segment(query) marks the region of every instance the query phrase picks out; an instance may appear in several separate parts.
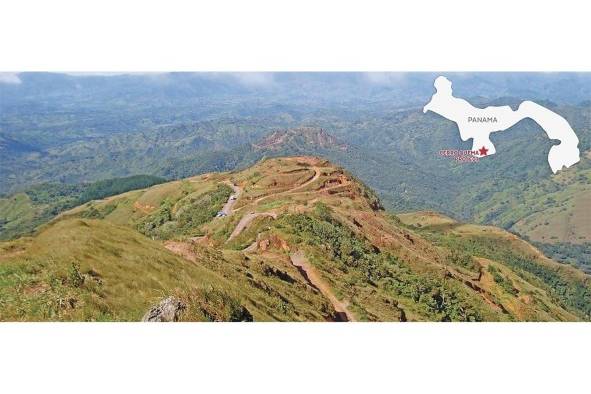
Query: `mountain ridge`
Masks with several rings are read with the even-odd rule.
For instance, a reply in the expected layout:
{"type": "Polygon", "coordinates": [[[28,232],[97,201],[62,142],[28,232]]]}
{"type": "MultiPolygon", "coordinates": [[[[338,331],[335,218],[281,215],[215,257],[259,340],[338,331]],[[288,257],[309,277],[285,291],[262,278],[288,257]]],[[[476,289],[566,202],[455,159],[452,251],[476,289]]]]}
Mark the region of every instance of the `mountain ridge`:
{"type": "Polygon", "coordinates": [[[580,271],[545,258],[537,249],[514,235],[497,228],[459,223],[436,214],[417,213],[399,217],[384,211],[375,193],[345,170],[324,159],[308,156],[269,158],[241,171],[209,173],[128,192],[98,201],[92,201],[64,213],[38,230],[36,236],[0,243],[0,272],[9,284],[0,287],[1,298],[15,303],[0,313],[0,320],[139,320],[150,311],[157,311],[169,305],[182,305],[174,319],[208,321],[341,321],[503,321],[588,320],[591,306],[588,276],[580,271]],[[222,208],[228,214],[217,217],[222,208]]]}
{"type": "Polygon", "coordinates": [[[348,145],[338,139],[321,128],[307,126],[309,127],[299,127],[273,131],[258,142],[251,145],[256,149],[263,150],[279,150],[283,149],[292,144],[314,146],[325,149],[330,148],[334,148],[345,151],[351,148],[348,145]]]}

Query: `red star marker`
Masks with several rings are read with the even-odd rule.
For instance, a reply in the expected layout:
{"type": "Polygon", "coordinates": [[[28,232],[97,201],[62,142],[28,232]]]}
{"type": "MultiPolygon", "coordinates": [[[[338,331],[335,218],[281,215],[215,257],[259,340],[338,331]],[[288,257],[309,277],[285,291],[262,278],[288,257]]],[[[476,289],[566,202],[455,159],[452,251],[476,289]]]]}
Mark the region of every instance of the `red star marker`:
{"type": "Polygon", "coordinates": [[[479,150],[479,154],[482,156],[486,156],[488,151],[488,148],[487,150],[484,146],[480,149],[479,150]]]}

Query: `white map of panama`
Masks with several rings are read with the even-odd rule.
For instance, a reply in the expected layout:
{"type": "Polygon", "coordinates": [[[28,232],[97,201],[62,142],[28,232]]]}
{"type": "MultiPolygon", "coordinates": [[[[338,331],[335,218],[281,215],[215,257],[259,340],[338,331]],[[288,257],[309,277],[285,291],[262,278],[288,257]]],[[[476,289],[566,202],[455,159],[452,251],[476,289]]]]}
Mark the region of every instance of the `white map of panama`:
{"type": "Polygon", "coordinates": [[[490,133],[506,130],[523,119],[530,118],[543,128],[549,138],[559,140],[560,144],[552,146],[549,151],[548,160],[551,170],[555,174],[564,167],[569,167],[580,161],[580,153],[578,148],[579,140],[573,129],[563,117],[548,109],[531,101],[523,101],[515,112],[508,106],[491,106],[484,108],[475,107],[465,100],[453,96],[452,83],[446,77],[440,76],[434,82],[436,91],[431,100],[424,108],[423,112],[431,111],[457,123],[461,139],[464,141],[473,138],[473,151],[479,151],[473,156],[481,157],[493,154],[497,151],[490,139],[490,133]]]}

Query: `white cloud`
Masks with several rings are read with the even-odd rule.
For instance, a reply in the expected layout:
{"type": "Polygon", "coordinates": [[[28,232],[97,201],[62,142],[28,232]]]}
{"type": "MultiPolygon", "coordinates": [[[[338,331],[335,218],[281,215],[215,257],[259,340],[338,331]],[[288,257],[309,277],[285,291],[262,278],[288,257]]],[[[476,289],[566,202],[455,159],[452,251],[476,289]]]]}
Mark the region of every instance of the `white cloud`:
{"type": "Polygon", "coordinates": [[[4,72],[0,72],[0,83],[9,84],[19,84],[21,83],[21,79],[19,78],[18,73],[4,72]]]}
{"type": "Polygon", "coordinates": [[[110,76],[131,75],[159,75],[165,73],[157,72],[106,72],[98,71],[96,72],[64,72],[64,74],[83,77],[86,76],[110,76]]]}
{"type": "MultiPolygon", "coordinates": [[[[194,74],[203,77],[214,79],[228,80],[229,79],[233,80],[239,84],[249,88],[266,87],[273,85],[275,82],[273,73],[269,72],[195,72],[194,74]]],[[[97,71],[87,72],[64,72],[64,74],[79,77],[102,76],[109,76],[132,75],[146,76],[166,80],[170,73],[166,72],[109,72],[97,71]]]]}
{"type": "Polygon", "coordinates": [[[241,84],[248,87],[260,87],[269,86],[274,84],[274,78],[273,73],[257,72],[237,72],[229,74],[234,78],[241,84]]]}
{"type": "Polygon", "coordinates": [[[270,87],[275,84],[275,80],[274,73],[270,72],[195,72],[194,74],[202,78],[206,78],[211,80],[224,82],[227,83],[236,83],[248,88],[253,88],[270,87]]]}
{"type": "Polygon", "coordinates": [[[404,81],[407,73],[401,72],[367,72],[363,74],[368,81],[369,82],[378,85],[395,85],[400,83],[404,81]]]}

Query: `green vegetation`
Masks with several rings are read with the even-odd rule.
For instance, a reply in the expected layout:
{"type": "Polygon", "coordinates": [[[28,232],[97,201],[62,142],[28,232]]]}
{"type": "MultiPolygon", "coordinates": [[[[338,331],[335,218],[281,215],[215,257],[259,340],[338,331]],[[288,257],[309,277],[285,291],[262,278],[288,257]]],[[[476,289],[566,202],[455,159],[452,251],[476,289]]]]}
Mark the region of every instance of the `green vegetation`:
{"type": "MultiPolygon", "coordinates": [[[[406,74],[397,89],[382,89],[369,84],[359,74],[276,74],[276,89],[249,90],[231,77],[176,73],[164,76],[166,84],[144,76],[84,77],[45,73],[21,74],[22,85],[0,85],[0,153],[0,194],[6,196],[38,184],[74,184],[137,174],[153,174],[169,178],[180,178],[206,172],[233,170],[247,167],[262,158],[300,154],[319,155],[347,168],[375,191],[386,208],[402,211],[432,209],[466,221],[491,224],[509,229],[536,242],[547,244],[561,243],[585,246],[591,239],[581,213],[590,210],[591,164],[588,153],[591,148],[589,76],[578,74],[531,74],[524,78],[509,74],[449,74],[453,81],[473,93],[473,103],[478,106],[520,103],[526,90],[529,98],[543,103],[568,120],[579,137],[582,160],[575,166],[554,176],[547,165],[547,154],[553,143],[534,122],[524,121],[493,137],[498,153],[475,164],[463,165],[437,155],[440,149],[470,149],[470,142],[461,142],[454,124],[433,114],[422,114],[421,107],[432,93],[433,73],[406,74]],[[260,142],[275,130],[295,128],[304,124],[324,129],[325,133],[288,133],[265,145],[260,142]],[[494,97],[495,85],[506,98],[494,97]]],[[[0,240],[27,233],[70,203],[71,190],[63,194],[51,192],[46,200],[52,213],[28,212],[29,219],[8,222],[6,215],[0,216],[0,240]]],[[[588,253],[569,254],[564,250],[552,256],[582,265],[588,253]]],[[[82,201],[121,192],[117,187],[105,193],[90,192],[82,201]]]]}
{"type": "Polygon", "coordinates": [[[220,289],[209,287],[207,288],[196,289],[180,294],[179,298],[187,305],[182,317],[184,320],[194,321],[225,322],[253,322],[253,317],[249,310],[235,297],[220,289]]]}
{"type": "Polygon", "coordinates": [[[0,240],[13,238],[30,231],[40,222],[35,216],[35,209],[29,197],[25,193],[20,193],[7,198],[0,198],[0,240]]]}
{"type": "MultiPolygon", "coordinates": [[[[572,267],[546,259],[525,241],[499,228],[459,223],[433,211],[397,215],[381,212],[379,198],[345,171],[324,160],[307,157],[267,159],[253,168],[240,172],[209,174],[132,191],[101,201],[94,201],[72,209],[39,229],[34,236],[0,243],[0,320],[137,320],[164,299],[174,297],[181,305],[180,320],[217,321],[321,321],[342,319],[335,311],[345,309],[348,319],[364,321],[571,321],[590,319],[591,294],[586,275],[572,267]],[[233,191],[230,182],[242,189],[229,217],[214,218],[233,191]],[[311,178],[311,167],[319,176],[303,190],[300,186],[311,178]],[[267,213],[252,220],[252,212],[267,213]]],[[[33,197],[37,202],[48,198],[40,192],[33,197]]],[[[22,206],[33,199],[23,193],[22,206]]]]}
{"type": "Polygon", "coordinates": [[[58,222],[34,238],[31,252],[10,261],[3,261],[0,265],[0,321],[26,320],[30,321],[45,320],[103,321],[108,320],[138,321],[150,306],[174,289],[187,289],[208,283],[220,283],[220,279],[204,269],[186,262],[162,248],[159,244],[130,229],[111,225],[105,221],[72,219],[58,222]]]}
{"type": "Polygon", "coordinates": [[[107,205],[103,207],[96,208],[96,207],[91,205],[88,209],[81,214],[81,217],[89,219],[103,219],[110,214],[117,208],[117,204],[113,203],[107,205]]]}
{"type": "Polygon", "coordinates": [[[62,206],[72,206],[78,204],[85,203],[80,198],[86,185],[55,184],[49,183],[47,184],[43,184],[32,187],[24,192],[31,200],[36,205],[41,205],[50,204],[56,207],[55,211],[51,213],[57,214],[62,206]]]}
{"type": "Polygon", "coordinates": [[[177,236],[185,235],[192,236],[201,235],[199,227],[214,218],[232,193],[232,189],[228,186],[223,184],[218,185],[216,189],[196,196],[190,195],[187,196],[175,204],[169,199],[165,199],[158,210],[151,214],[141,219],[137,225],[137,229],[142,233],[148,236],[163,239],[168,239],[177,236]],[[173,212],[173,207],[177,210],[173,212]]]}
{"type": "Polygon", "coordinates": [[[361,239],[333,218],[328,207],[318,203],[315,216],[305,215],[289,215],[283,218],[281,222],[296,239],[296,243],[300,243],[319,247],[326,252],[326,264],[335,264],[350,285],[377,287],[386,294],[399,300],[399,304],[410,305],[428,320],[451,321],[483,321],[480,304],[469,299],[465,291],[455,284],[436,274],[429,275],[414,272],[408,264],[391,254],[379,252],[365,240],[361,239]]]}
{"type": "MultiPolygon", "coordinates": [[[[397,89],[365,87],[357,74],[276,74],[276,89],[249,89],[228,78],[176,73],[160,77],[124,76],[78,78],[66,75],[23,73],[21,85],[0,84],[0,241],[0,263],[0,320],[138,320],[149,307],[172,293],[187,303],[185,318],[200,320],[329,320],[334,312],[325,297],[313,291],[288,260],[287,251],[302,248],[340,299],[347,300],[360,320],[590,320],[589,278],[571,266],[591,272],[591,235],[588,224],[591,196],[591,109],[589,77],[580,74],[530,75],[523,80],[507,74],[452,75],[454,82],[481,97],[472,102],[478,106],[519,103],[526,86],[530,99],[554,99],[545,103],[568,120],[579,136],[582,162],[553,176],[547,164],[547,152],[553,144],[534,122],[522,121],[506,132],[493,135],[497,153],[474,164],[459,164],[436,154],[441,149],[470,149],[470,142],[462,142],[453,123],[432,114],[423,114],[420,107],[432,93],[433,74],[412,74],[397,89]],[[220,183],[240,178],[240,173],[168,184],[102,201],[90,202],[163,182],[213,171],[239,170],[268,157],[315,154],[349,169],[341,173],[353,181],[354,187],[315,193],[327,179],[326,174],[296,196],[281,195],[254,206],[249,204],[259,195],[268,194],[278,175],[259,165],[241,185],[248,189],[239,204],[257,211],[277,211],[279,219],[259,218],[231,242],[225,243],[243,213],[212,220],[232,190],[220,183]],[[402,225],[396,219],[383,220],[382,206],[400,213],[429,208],[465,221],[498,225],[537,245],[560,266],[512,243],[496,230],[485,236],[448,234],[458,223],[402,225]],[[205,234],[212,250],[191,250],[200,264],[190,263],[166,250],[161,241],[182,241],[205,234]],[[242,254],[242,249],[263,236],[270,253],[242,254]],[[498,86],[508,97],[497,101],[484,86],[498,86]],[[275,133],[266,139],[274,130],[296,128],[304,124],[316,127],[275,133]],[[312,200],[325,202],[313,208],[312,200]]],[[[300,176],[310,176],[310,167],[283,161],[284,171],[300,170],[283,179],[286,188],[300,176]]]]}
{"type": "MultiPolygon", "coordinates": [[[[129,227],[113,225],[104,220],[84,220],[73,218],[59,221],[47,226],[31,240],[0,244],[0,256],[5,257],[5,252],[18,254],[0,263],[0,321],[139,321],[150,308],[172,294],[187,306],[181,316],[181,321],[208,321],[325,320],[330,311],[322,297],[312,292],[308,292],[301,281],[291,283],[279,277],[270,276],[265,265],[255,262],[249,264],[243,257],[232,255],[226,256],[216,250],[198,247],[194,251],[199,257],[199,264],[191,263],[165,249],[161,243],[149,239],[129,227]]],[[[297,273],[290,271],[290,277],[297,277],[297,273]]]]}
{"type": "MultiPolygon", "coordinates": [[[[587,204],[591,191],[591,161],[585,154],[591,147],[589,102],[576,105],[553,105],[553,110],[566,117],[576,131],[581,141],[582,160],[574,167],[554,176],[547,165],[547,153],[552,143],[536,124],[522,121],[507,132],[495,135],[496,154],[471,165],[462,165],[437,155],[438,150],[451,148],[468,149],[470,144],[461,142],[452,123],[437,116],[423,115],[418,108],[392,112],[391,103],[372,100],[372,105],[356,104],[354,108],[339,106],[308,109],[298,108],[297,115],[282,106],[265,106],[265,114],[240,106],[241,99],[231,105],[226,101],[222,111],[218,103],[204,111],[214,114],[205,121],[190,120],[191,114],[180,109],[187,107],[161,108],[164,112],[157,122],[135,107],[128,109],[139,116],[131,120],[132,127],[126,129],[107,113],[104,118],[109,130],[101,139],[75,134],[74,130],[87,130],[84,126],[61,129],[59,136],[45,113],[32,117],[28,128],[17,115],[8,117],[1,130],[11,129],[10,139],[29,144],[39,141],[41,153],[34,151],[23,157],[21,148],[5,160],[0,157],[0,191],[15,191],[32,184],[46,182],[63,182],[72,183],[147,172],[168,178],[180,178],[211,171],[224,171],[244,168],[265,157],[308,154],[321,156],[347,168],[375,191],[386,208],[401,211],[432,209],[466,221],[491,224],[512,230],[536,242],[583,244],[591,239],[581,213],[590,210],[587,204]],[[312,131],[302,134],[292,133],[275,144],[260,144],[274,129],[300,126],[302,123],[320,126],[329,136],[312,131]],[[46,141],[49,130],[57,141],[46,141]]],[[[84,124],[91,123],[96,132],[99,127],[82,112],[77,122],[84,124]]],[[[2,237],[6,239],[23,232],[17,229],[2,237]]],[[[569,256],[569,260],[581,265],[580,256],[569,256]]],[[[59,121],[67,125],[72,121],[60,117],[59,121]]]]}
{"type": "MultiPolygon", "coordinates": [[[[21,235],[28,234],[35,230],[38,226],[47,222],[62,212],[95,199],[99,199],[137,189],[146,188],[164,182],[163,178],[146,175],[138,175],[129,177],[112,179],[90,183],[73,185],[65,184],[44,184],[35,186],[20,193],[4,198],[0,198],[0,240],[12,239],[21,235]]],[[[108,212],[104,211],[100,213],[96,212],[88,213],[86,217],[93,218],[105,217],[108,212]]]]}
{"type": "MultiPolygon", "coordinates": [[[[481,256],[499,262],[512,269],[525,280],[533,281],[548,291],[558,303],[567,307],[587,319],[591,316],[591,289],[585,278],[578,278],[565,270],[561,271],[555,267],[543,264],[538,259],[519,252],[501,240],[488,237],[461,237],[453,235],[436,235],[433,240],[444,246],[461,249],[474,256],[481,256]]],[[[505,289],[509,287],[502,278],[500,282],[505,289]]]]}
{"type": "Polygon", "coordinates": [[[494,281],[501,286],[502,289],[511,294],[516,295],[520,292],[513,286],[513,284],[511,280],[504,277],[497,268],[493,265],[488,265],[488,272],[492,274],[494,281]]]}
{"type": "Polygon", "coordinates": [[[165,181],[163,178],[149,175],[138,175],[122,178],[109,179],[95,182],[84,186],[79,198],[79,205],[88,201],[101,199],[126,192],[132,190],[141,189],[161,183],[165,181]]]}
{"type": "Polygon", "coordinates": [[[448,263],[452,265],[462,267],[470,271],[474,272],[478,272],[479,266],[475,263],[474,258],[471,254],[457,248],[452,248],[450,253],[448,257],[448,263]]]}
{"type": "Polygon", "coordinates": [[[584,271],[591,274],[591,242],[586,242],[582,244],[575,244],[567,242],[565,243],[558,243],[550,244],[538,242],[534,244],[543,251],[546,255],[559,262],[580,267],[584,271]]]}

